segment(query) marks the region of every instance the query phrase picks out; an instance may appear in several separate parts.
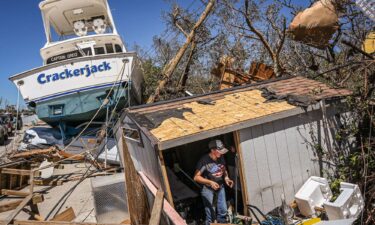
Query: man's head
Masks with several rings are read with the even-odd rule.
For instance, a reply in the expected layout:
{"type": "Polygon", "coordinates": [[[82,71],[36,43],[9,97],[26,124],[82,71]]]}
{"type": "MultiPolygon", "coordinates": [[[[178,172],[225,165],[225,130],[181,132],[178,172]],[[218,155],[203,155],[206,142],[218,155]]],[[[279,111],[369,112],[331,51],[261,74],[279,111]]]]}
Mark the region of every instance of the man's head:
{"type": "Polygon", "coordinates": [[[228,149],[225,148],[221,140],[211,140],[209,143],[209,148],[214,155],[215,153],[215,156],[219,158],[222,155],[228,152],[228,149]]]}

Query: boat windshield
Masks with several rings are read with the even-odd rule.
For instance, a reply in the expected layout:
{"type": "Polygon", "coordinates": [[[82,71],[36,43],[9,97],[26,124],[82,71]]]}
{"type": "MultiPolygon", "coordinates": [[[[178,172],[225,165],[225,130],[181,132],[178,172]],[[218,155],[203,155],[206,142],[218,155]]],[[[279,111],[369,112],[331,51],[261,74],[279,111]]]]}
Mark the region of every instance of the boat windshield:
{"type": "Polygon", "coordinates": [[[88,56],[99,55],[108,54],[119,53],[123,52],[123,51],[122,47],[118,44],[106,43],[107,44],[94,46],[93,48],[86,48],[67,52],[50,57],[46,60],[46,64],[50,64],[53,63],[70,59],[88,56]]]}

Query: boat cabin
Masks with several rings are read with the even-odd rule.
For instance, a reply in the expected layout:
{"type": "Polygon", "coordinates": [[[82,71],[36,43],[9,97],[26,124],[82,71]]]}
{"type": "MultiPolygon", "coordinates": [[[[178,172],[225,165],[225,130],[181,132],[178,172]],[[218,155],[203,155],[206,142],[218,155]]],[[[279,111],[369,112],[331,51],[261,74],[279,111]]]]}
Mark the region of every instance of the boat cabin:
{"type": "MultiPolygon", "coordinates": [[[[197,162],[205,154],[209,153],[208,142],[219,138],[230,151],[223,156],[226,161],[226,167],[230,177],[235,181],[235,188],[226,188],[227,200],[232,212],[237,212],[242,215],[248,215],[248,205],[257,206],[263,213],[268,213],[281,205],[281,195],[284,194],[287,202],[292,202],[297,191],[310,176],[322,176],[325,166],[318,146],[325,151],[331,148],[347,148],[346,143],[335,140],[335,134],[342,125],[347,114],[343,98],[351,94],[348,90],[331,88],[322,83],[301,77],[292,77],[272,80],[223,90],[212,93],[135,107],[128,109],[118,130],[117,137],[124,140],[138,172],[149,179],[152,184],[164,191],[168,201],[188,224],[194,221],[199,224],[204,220],[204,212],[200,193],[201,185],[193,180],[197,162]]],[[[120,140],[119,149],[123,146],[120,140]]]]}
{"type": "Polygon", "coordinates": [[[78,1],[74,0],[44,0],[39,5],[42,14],[47,41],[45,45],[40,51],[44,64],[49,64],[74,58],[88,56],[126,52],[125,47],[121,38],[118,34],[115,26],[109,6],[106,0],[82,0],[78,1]]]}

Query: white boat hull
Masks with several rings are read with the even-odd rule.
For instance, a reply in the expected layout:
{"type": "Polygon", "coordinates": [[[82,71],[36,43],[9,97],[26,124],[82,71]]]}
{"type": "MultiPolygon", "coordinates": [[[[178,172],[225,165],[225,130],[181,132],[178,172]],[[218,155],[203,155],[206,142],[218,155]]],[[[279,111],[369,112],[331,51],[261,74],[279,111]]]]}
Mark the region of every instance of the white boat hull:
{"type": "Polygon", "coordinates": [[[47,65],[9,78],[19,89],[26,103],[33,102],[37,103],[70,94],[97,88],[97,87],[114,83],[128,82],[131,81],[136,92],[137,100],[141,101],[141,92],[140,88],[143,78],[137,65],[135,54],[130,53],[112,54],[111,55],[87,57],[65,61],[47,65]]]}
{"type": "Polygon", "coordinates": [[[96,114],[96,120],[102,120],[105,115],[104,107],[100,112],[96,113],[109,93],[112,90],[107,107],[112,107],[117,106],[118,110],[128,106],[141,103],[142,95],[143,75],[139,67],[135,54],[129,53],[116,54],[88,57],[65,61],[48,65],[14,76],[10,78],[16,85],[19,89],[25,101],[29,106],[34,108],[39,118],[53,127],[59,127],[65,130],[67,126],[74,127],[89,120],[96,114]]]}

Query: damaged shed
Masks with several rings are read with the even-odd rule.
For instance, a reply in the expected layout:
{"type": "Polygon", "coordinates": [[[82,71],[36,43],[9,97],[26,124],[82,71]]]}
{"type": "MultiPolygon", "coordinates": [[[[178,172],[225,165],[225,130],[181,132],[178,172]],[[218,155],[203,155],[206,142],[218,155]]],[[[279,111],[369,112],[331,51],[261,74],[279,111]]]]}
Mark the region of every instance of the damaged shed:
{"type": "Polygon", "coordinates": [[[196,164],[202,155],[208,152],[208,142],[213,139],[221,139],[230,151],[225,157],[230,177],[237,181],[236,188],[227,191],[227,198],[238,212],[246,214],[245,206],[249,204],[257,206],[266,213],[281,205],[281,194],[285,194],[287,202],[293,201],[296,192],[310,176],[321,174],[323,163],[315,148],[317,146],[327,149],[334,147],[346,148],[345,143],[337,143],[334,138],[342,120],[342,116],[346,114],[344,97],[351,94],[349,90],[332,88],[320,82],[301,77],[288,77],[219,91],[207,94],[136,107],[127,110],[122,126],[123,135],[137,170],[146,176],[157,187],[163,189],[169,202],[187,222],[201,219],[203,215],[202,203],[199,194],[199,185],[194,182],[193,178],[196,164]]]}

